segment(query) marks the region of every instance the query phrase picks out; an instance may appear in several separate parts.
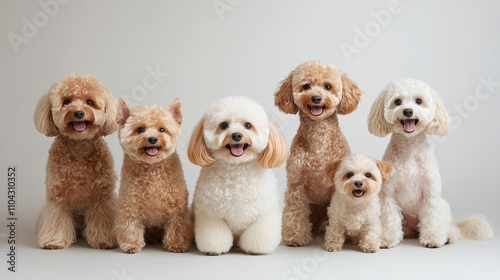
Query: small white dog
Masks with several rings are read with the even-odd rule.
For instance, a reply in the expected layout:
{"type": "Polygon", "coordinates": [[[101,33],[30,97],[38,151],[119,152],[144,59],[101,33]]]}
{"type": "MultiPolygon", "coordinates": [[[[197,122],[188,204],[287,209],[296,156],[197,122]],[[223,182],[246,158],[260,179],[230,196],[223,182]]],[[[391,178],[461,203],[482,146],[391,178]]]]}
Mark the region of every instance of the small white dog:
{"type": "Polygon", "coordinates": [[[433,134],[443,136],[449,133],[451,125],[449,117],[436,92],[427,84],[418,80],[408,78],[401,80],[395,81],[387,85],[373,104],[368,119],[369,132],[382,138],[392,132],[392,136],[385,153],[383,160],[393,164],[393,172],[382,188],[381,195],[382,225],[383,231],[381,248],[389,248],[395,246],[405,237],[409,238],[418,236],[421,244],[430,248],[436,248],[455,241],[460,237],[470,239],[491,239],[493,235],[491,227],[484,218],[477,216],[453,223],[449,204],[441,196],[441,181],[437,161],[425,134],[433,134]]]}
{"type": "Polygon", "coordinates": [[[373,253],[378,251],[381,242],[380,237],[382,229],[380,220],[381,212],[380,207],[379,194],[382,182],[386,180],[391,172],[391,164],[385,162],[372,159],[367,156],[360,154],[353,154],[341,159],[335,160],[326,165],[325,171],[327,178],[333,180],[335,187],[335,191],[328,209],[329,223],[326,229],[325,238],[325,249],[328,251],[340,251],[347,235],[353,243],[358,245],[365,253],[373,253]]]}
{"type": "Polygon", "coordinates": [[[279,166],[285,161],[288,154],[288,147],[282,134],[269,119],[261,105],[246,97],[228,97],[220,100],[210,107],[193,132],[189,143],[188,154],[190,161],[202,167],[195,189],[193,204],[195,216],[195,238],[197,246],[200,251],[210,255],[218,255],[228,252],[234,244],[249,254],[268,254],[275,250],[281,239],[281,211],[279,203],[280,198],[275,177],[271,169],[279,166]]]}

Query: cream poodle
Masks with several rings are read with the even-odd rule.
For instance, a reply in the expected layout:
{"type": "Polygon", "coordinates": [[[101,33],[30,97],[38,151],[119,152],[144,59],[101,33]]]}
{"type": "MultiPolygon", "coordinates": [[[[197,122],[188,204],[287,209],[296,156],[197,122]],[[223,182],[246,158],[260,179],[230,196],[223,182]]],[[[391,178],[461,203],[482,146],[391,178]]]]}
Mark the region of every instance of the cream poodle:
{"type": "Polygon", "coordinates": [[[193,204],[195,218],[194,227],[196,244],[200,251],[210,255],[217,255],[228,252],[232,246],[238,246],[247,254],[267,254],[276,250],[281,238],[281,219],[280,198],[275,177],[271,169],[279,166],[286,160],[288,149],[284,137],[270,120],[261,105],[246,97],[226,97],[211,105],[192,133],[188,149],[188,154],[190,161],[202,167],[195,189],[193,204]]]}
{"type": "Polygon", "coordinates": [[[446,135],[450,132],[450,119],[436,92],[427,84],[418,80],[408,78],[392,82],[385,87],[373,104],[368,119],[369,132],[382,138],[392,132],[392,136],[385,153],[383,159],[393,165],[393,172],[390,178],[382,185],[381,198],[382,222],[383,230],[381,247],[388,248],[395,246],[405,237],[409,238],[418,236],[420,243],[424,246],[431,248],[436,248],[455,241],[460,237],[470,239],[491,239],[493,235],[490,225],[483,217],[475,216],[465,220],[453,222],[449,205],[441,196],[441,179],[436,158],[427,139],[427,134],[446,135]]]}

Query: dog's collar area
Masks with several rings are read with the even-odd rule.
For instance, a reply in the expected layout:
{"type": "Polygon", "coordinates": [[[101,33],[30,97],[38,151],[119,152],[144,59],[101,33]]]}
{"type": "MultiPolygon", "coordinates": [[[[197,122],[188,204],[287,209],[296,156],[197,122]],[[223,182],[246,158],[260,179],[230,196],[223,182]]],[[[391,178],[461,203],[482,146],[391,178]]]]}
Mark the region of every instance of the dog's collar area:
{"type": "Polygon", "coordinates": [[[403,126],[404,131],[407,133],[412,133],[414,132],[419,121],[418,119],[400,119],[400,122],[403,126]]]}
{"type": "Polygon", "coordinates": [[[246,143],[242,144],[243,143],[238,143],[234,144],[227,144],[226,143],[225,148],[229,149],[230,152],[232,156],[238,157],[243,155],[244,152],[250,145],[246,143]]]}

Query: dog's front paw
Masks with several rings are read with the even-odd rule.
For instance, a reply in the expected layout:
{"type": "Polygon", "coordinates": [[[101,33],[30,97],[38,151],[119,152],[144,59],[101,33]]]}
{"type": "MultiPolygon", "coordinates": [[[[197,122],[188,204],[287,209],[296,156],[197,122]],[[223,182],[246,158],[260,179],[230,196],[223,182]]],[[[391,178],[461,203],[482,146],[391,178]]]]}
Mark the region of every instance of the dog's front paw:
{"type": "Polygon", "coordinates": [[[175,244],[168,244],[165,246],[167,250],[167,251],[177,253],[181,253],[186,252],[189,250],[190,244],[187,244],[177,243],[175,244]]]}
{"type": "Polygon", "coordinates": [[[360,243],[359,246],[364,253],[376,253],[379,249],[380,245],[375,243],[369,244],[371,243],[360,243]]]}
{"type": "Polygon", "coordinates": [[[283,236],[283,241],[285,245],[292,247],[299,247],[307,245],[311,240],[312,239],[310,235],[311,234],[307,235],[297,235],[283,236]]]}
{"type": "Polygon", "coordinates": [[[125,252],[129,254],[132,254],[137,253],[141,251],[143,247],[139,242],[133,242],[131,243],[124,243],[120,244],[120,248],[125,252]]]}
{"type": "Polygon", "coordinates": [[[431,248],[439,248],[446,244],[446,243],[448,240],[447,236],[443,236],[441,237],[428,234],[421,234],[420,238],[419,236],[419,241],[424,247],[431,248]]]}
{"type": "Polygon", "coordinates": [[[383,239],[380,245],[380,248],[383,249],[389,249],[394,247],[399,244],[400,241],[396,239],[383,239]]]}
{"type": "Polygon", "coordinates": [[[325,249],[329,252],[333,252],[340,251],[342,248],[342,244],[336,243],[325,243],[325,249]]]}
{"type": "Polygon", "coordinates": [[[52,244],[45,244],[47,245],[42,245],[41,248],[49,250],[54,250],[65,249],[70,246],[68,245],[52,244]]]}

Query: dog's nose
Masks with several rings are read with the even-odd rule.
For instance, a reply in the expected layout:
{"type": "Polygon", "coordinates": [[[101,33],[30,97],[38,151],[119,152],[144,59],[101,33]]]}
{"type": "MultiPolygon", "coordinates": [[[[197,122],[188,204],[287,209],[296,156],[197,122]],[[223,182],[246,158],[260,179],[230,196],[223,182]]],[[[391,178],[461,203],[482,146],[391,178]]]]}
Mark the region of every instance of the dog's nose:
{"type": "Polygon", "coordinates": [[[404,109],[403,111],[403,115],[406,117],[412,117],[413,113],[413,110],[411,109],[404,109]]]}
{"type": "Polygon", "coordinates": [[[361,188],[363,186],[363,182],[361,181],[356,181],[355,180],[354,185],[356,188],[361,188]]]}
{"type": "Polygon", "coordinates": [[[322,100],[322,97],[317,95],[311,97],[311,101],[315,104],[320,104],[322,100]]]}
{"type": "Polygon", "coordinates": [[[231,134],[232,141],[233,140],[237,142],[240,141],[243,137],[243,135],[242,134],[238,132],[235,132],[231,134]]]}
{"type": "Polygon", "coordinates": [[[149,143],[153,145],[157,143],[158,142],[158,138],[156,137],[149,137],[148,140],[149,143]]]}
{"type": "Polygon", "coordinates": [[[85,115],[85,113],[83,111],[79,110],[74,112],[74,117],[78,119],[82,119],[85,115]]]}

